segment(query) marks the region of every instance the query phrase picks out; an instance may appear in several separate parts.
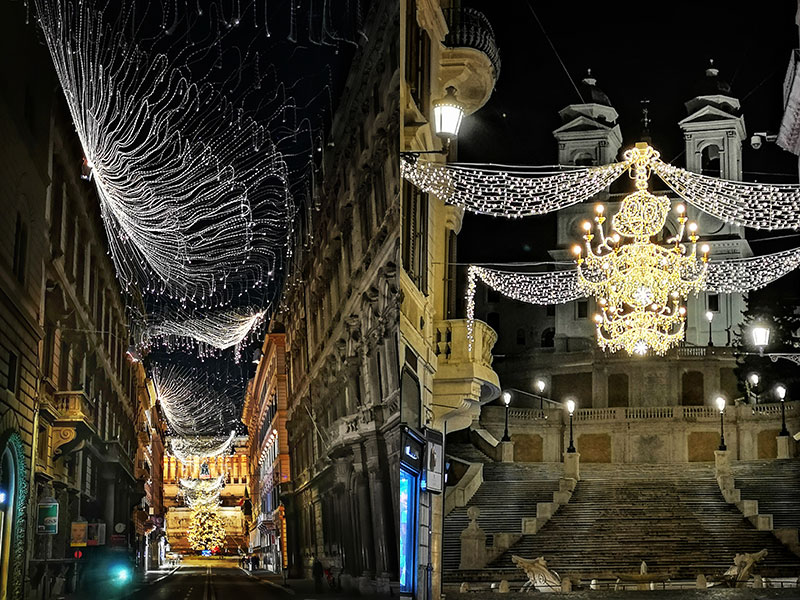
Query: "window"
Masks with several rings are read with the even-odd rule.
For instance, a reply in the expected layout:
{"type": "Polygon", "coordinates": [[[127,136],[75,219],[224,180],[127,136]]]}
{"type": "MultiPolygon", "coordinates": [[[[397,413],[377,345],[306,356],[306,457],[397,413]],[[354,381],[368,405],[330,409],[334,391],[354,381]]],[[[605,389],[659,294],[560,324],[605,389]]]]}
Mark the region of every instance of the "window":
{"type": "Polygon", "coordinates": [[[18,357],[16,353],[9,351],[5,388],[11,392],[16,394],[19,374],[18,371],[18,357]]]}
{"type": "Polygon", "coordinates": [[[719,312],[719,294],[708,294],[707,296],[708,310],[714,312],[719,312]]]}
{"type": "Polygon", "coordinates": [[[555,328],[551,327],[544,330],[541,337],[541,347],[546,348],[550,348],[554,347],[555,328]]]}
{"type": "Polygon", "coordinates": [[[490,312],[487,316],[487,323],[493,330],[499,334],[500,330],[500,314],[496,312],[490,312]]]}
{"type": "Polygon", "coordinates": [[[518,329],[517,330],[516,337],[516,341],[517,345],[525,346],[526,340],[525,330],[521,328],[520,328],[518,329]]]}
{"type": "Polygon", "coordinates": [[[576,308],[576,319],[584,319],[588,318],[588,300],[578,300],[576,308]]]}
{"type": "Polygon", "coordinates": [[[687,406],[704,406],[704,380],[703,373],[698,371],[686,371],[682,377],[682,405],[687,406]]]}
{"type": "Polygon", "coordinates": [[[703,148],[701,155],[701,174],[719,178],[721,175],[720,149],[716,146],[710,145],[703,148]]]}
{"type": "Polygon", "coordinates": [[[403,372],[401,386],[401,422],[416,428],[421,426],[421,405],[422,401],[421,396],[420,384],[415,374],[406,368],[403,372]]]}
{"type": "Polygon", "coordinates": [[[38,458],[45,463],[47,459],[49,442],[48,435],[48,428],[44,426],[39,426],[38,431],[37,452],[38,458]]]}
{"type": "Polygon", "coordinates": [[[404,180],[403,187],[402,251],[403,255],[403,266],[410,278],[423,294],[427,294],[428,214],[427,194],[420,192],[417,188],[404,180]]]}
{"type": "Polygon", "coordinates": [[[17,213],[15,232],[14,245],[13,264],[12,269],[15,276],[19,282],[24,283],[26,266],[27,250],[27,225],[23,220],[21,214],[17,213]]]}
{"type": "Polygon", "coordinates": [[[608,407],[627,407],[629,404],[629,382],[628,375],[623,373],[608,374],[608,407]]]}

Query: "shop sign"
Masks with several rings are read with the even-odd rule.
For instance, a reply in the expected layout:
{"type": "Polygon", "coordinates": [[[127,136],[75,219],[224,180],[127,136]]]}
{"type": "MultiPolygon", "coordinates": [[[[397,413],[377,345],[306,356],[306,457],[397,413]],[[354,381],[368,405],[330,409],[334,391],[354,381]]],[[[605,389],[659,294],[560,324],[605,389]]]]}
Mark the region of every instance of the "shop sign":
{"type": "Polygon", "coordinates": [[[37,534],[58,534],[58,518],[59,506],[57,502],[52,502],[43,502],[38,504],[37,517],[37,534]]]}
{"type": "Polygon", "coordinates": [[[87,546],[96,546],[105,545],[106,541],[106,523],[90,523],[88,527],[87,546]]]}
{"type": "Polygon", "coordinates": [[[443,490],[444,459],[443,444],[443,436],[441,432],[429,429],[425,430],[426,445],[425,454],[426,454],[425,467],[426,488],[429,492],[436,493],[441,493],[443,490]]]}

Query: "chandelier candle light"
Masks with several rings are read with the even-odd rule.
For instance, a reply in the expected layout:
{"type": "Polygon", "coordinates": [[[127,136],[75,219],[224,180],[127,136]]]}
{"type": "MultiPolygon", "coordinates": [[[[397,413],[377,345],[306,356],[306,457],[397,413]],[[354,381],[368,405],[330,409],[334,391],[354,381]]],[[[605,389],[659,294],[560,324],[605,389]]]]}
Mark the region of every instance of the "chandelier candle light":
{"type": "Polygon", "coordinates": [[[677,205],[679,232],[667,241],[671,246],[663,247],[651,242],[650,238],[659,234],[663,228],[670,208],[669,198],[655,196],[648,191],[649,165],[659,154],[647,144],[638,145],[625,153],[625,159],[632,162],[637,190],[623,200],[618,213],[612,217],[610,236],[603,227],[606,221],[603,205],[596,206],[596,235],[592,233],[592,225],[588,221],[583,224],[585,249],[577,244],[574,248],[580,286],[596,299],[602,313],[595,315],[599,347],[613,351],[624,349],[630,354],[646,354],[649,350],[662,355],[683,338],[686,308],[682,304],[690,293],[702,289],[706,271],[708,245],[701,246],[702,258],[697,257],[697,224],[688,222],[683,205],[677,205]],[[631,243],[622,244],[622,238],[632,238],[631,243]],[[689,246],[683,239],[688,229],[689,246]],[[591,246],[596,237],[596,247],[591,246]]]}

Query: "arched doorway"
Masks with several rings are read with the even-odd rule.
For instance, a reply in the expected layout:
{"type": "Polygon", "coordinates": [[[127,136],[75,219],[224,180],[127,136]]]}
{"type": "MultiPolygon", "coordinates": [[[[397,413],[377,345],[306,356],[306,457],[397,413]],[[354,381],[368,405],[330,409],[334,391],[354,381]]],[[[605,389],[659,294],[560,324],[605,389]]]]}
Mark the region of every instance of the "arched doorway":
{"type": "Polygon", "coordinates": [[[25,476],[24,453],[21,439],[18,433],[12,432],[1,437],[0,472],[0,600],[16,600],[22,598],[22,571],[24,559],[25,511],[27,492],[27,481],[25,476]]]}

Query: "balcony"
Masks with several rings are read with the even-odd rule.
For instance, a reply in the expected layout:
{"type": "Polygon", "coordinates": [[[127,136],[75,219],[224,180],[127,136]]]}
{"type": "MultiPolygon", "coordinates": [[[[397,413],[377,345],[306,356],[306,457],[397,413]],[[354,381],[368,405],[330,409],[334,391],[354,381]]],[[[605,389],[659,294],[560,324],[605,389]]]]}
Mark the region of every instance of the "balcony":
{"type": "Polygon", "coordinates": [[[492,368],[492,349],[497,339],[497,335],[491,327],[481,321],[474,321],[474,338],[471,349],[467,337],[467,320],[442,320],[434,323],[435,347],[437,358],[437,369],[434,379],[434,393],[436,397],[434,412],[435,419],[439,420],[446,416],[451,420],[453,411],[462,411],[465,418],[471,421],[479,406],[492,400],[499,395],[500,389],[498,376],[492,368]]]}
{"type": "Polygon", "coordinates": [[[95,408],[83,389],[73,391],[60,391],[55,393],[52,404],[55,412],[59,415],[53,426],[51,439],[53,455],[57,457],[67,454],[82,441],[89,438],[96,433],[95,424],[95,408]]]}
{"type": "Polygon", "coordinates": [[[442,91],[451,86],[456,87],[458,100],[464,105],[467,113],[473,112],[485,104],[492,92],[500,72],[500,59],[493,29],[484,14],[472,8],[452,8],[443,11],[448,28],[448,32],[443,42],[445,47],[441,52],[440,79],[442,91]]]}
{"type": "Polygon", "coordinates": [[[361,437],[360,429],[364,421],[364,417],[359,413],[342,417],[333,422],[327,430],[327,435],[326,454],[333,455],[337,449],[358,441],[361,437]]]}

